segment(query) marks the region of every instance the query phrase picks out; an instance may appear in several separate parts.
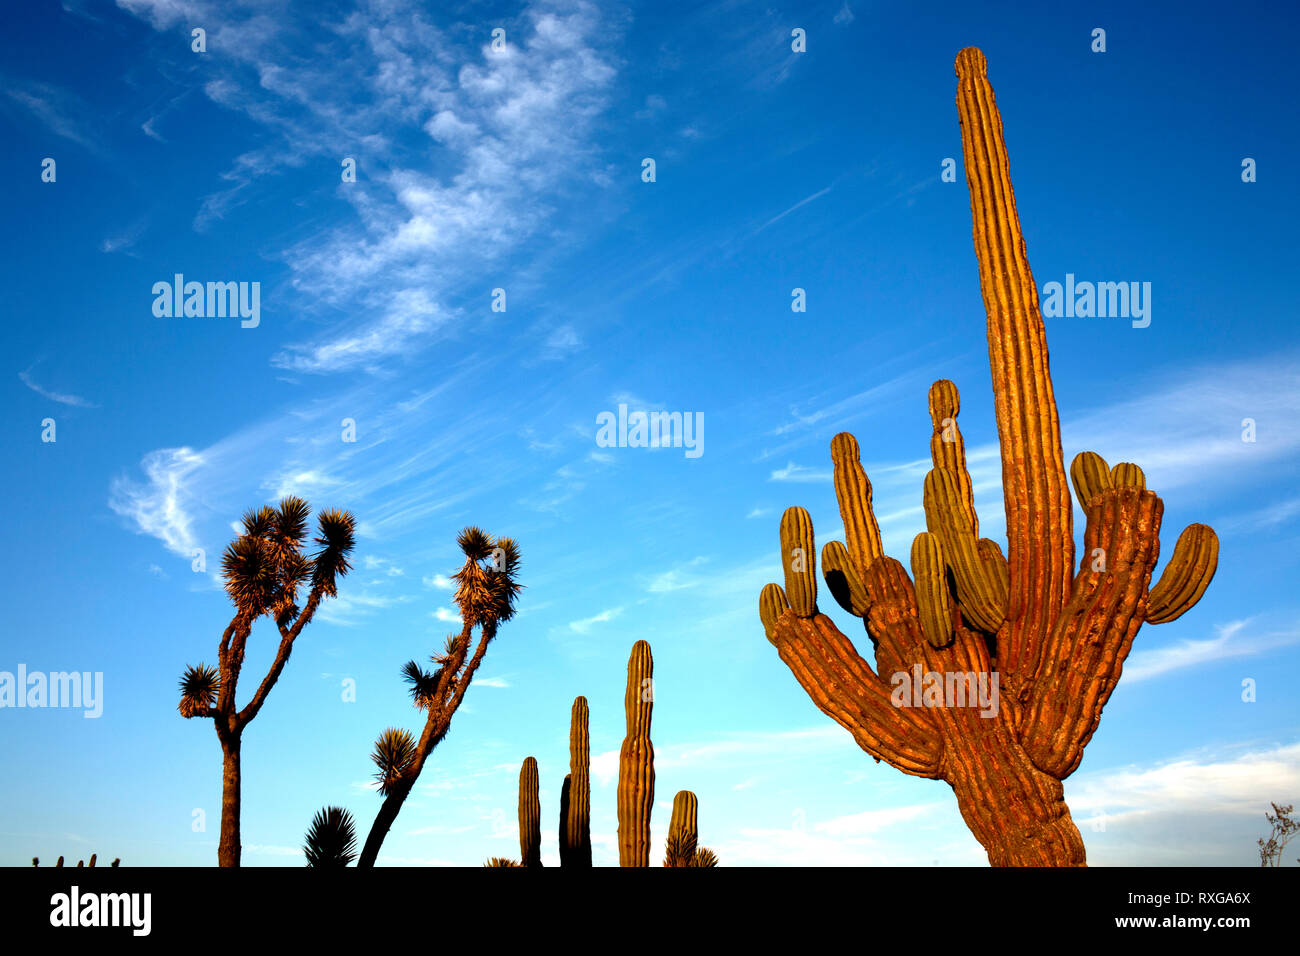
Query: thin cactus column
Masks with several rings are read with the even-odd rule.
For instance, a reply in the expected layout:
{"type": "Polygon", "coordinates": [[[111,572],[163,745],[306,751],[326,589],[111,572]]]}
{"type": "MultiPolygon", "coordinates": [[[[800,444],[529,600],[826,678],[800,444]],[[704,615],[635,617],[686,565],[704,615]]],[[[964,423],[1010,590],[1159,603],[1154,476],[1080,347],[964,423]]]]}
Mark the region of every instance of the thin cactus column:
{"type": "Polygon", "coordinates": [[[571,775],[566,774],[562,784],[560,799],[560,807],[558,827],[559,848],[561,867],[573,865],[572,858],[572,848],[568,843],[568,819],[570,799],[571,775]]]}
{"type": "Polygon", "coordinates": [[[650,645],[643,640],[634,644],[628,665],[628,674],[625,694],[626,736],[621,748],[617,797],[619,858],[621,867],[645,867],[649,865],[650,822],[654,793],[653,747],[650,736],[653,701],[653,662],[650,645]]]}
{"type": "Polygon", "coordinates": [[[564,821],[562,844],[568,851],[562,865],[584,866],[589,867],[593,864],[590,834],[590,777],[589,712],[586,697],[578,696],[572,705],[570,739],[570,766],[568,800],[564,821]]]}
{"type": "Polygon", "coordinates": [[[529,756],[523,762],[520,774],[518,804],[519,832],[521,855],[521,865],[528,867],[542,867],[540,850],[541,836],[541,824],[538,765],[535,757],[529,756]]]}
{"type": "Polygon", "coordinates": [[[911,544],[912,579],[899,561],[885,556],[857,440],[845,432],[831,440],[834,483],[848,543],[828,542],[821,555],[827,587],[845,610],[862,619],[875,648],[875,671],[816,605],[815,544],[811,520],[804,508],[788,508],[779,525],[785,588],[769,583],[760,594],[759,608],[767,636],[816,705],[850,732],[863,750],[909,774],[945,780],[953,788],[961,814],[994,865],[1084,865],[1084,844],[1063,800],[1062,780],[1078,767],[1141,624],[1170,622],[1195,605],[1217,568],[1218,538],[1203,524],[1186,528],[1159,582],[1151,587],[1163,506],[1135,464],[1109,466],[1091,451],[1077,455],[1066,477],[1041,315],[1012,193],[1003,132],[982,52],[970,47],[957,56],[958,108],[984,305],[1002,465],[1008,549],[980,536],[957,417],[960,397],[951,381],[935,382],[929,393],[932,467],[922,489],[926,527],[911,544]],[[1069,480],[1086,517],[1083,558],[1075,572],[1069,480]]]}

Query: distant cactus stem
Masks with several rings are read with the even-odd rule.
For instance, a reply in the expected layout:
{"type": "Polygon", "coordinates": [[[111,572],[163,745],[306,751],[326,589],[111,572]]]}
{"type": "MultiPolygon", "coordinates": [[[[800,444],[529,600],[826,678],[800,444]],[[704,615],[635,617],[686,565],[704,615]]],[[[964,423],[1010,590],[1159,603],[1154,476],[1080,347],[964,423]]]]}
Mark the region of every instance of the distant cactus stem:
{"type": "Polygon", "coordinates": [[[541,840],[541,828],[538,766],[535,757],[529,756],[524,761],[520,771],[518,803],[519,833],[521,854],[520,859],[522,867],[542,867],[540,846],[541,840]]]}
{"type": "Polygon", "coordinates": [[[564,865],[591,866],[592,856],[590,829],[590,791],[589,712],[587,698],[580,696],[573,701],[571,713],[570,744],[570,771],[564,822],[562,845],[568,850],[564,865]]]}

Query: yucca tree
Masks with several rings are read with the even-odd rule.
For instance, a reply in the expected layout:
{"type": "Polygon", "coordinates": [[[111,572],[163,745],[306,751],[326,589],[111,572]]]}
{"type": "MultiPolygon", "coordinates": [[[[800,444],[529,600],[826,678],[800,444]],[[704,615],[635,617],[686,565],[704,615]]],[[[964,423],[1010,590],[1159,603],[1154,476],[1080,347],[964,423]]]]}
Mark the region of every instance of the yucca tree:
{"type": "Polygon", "coordinates": [[[500,625],[514,617],[516,600],[522,588],[516,580],[520,562],[519,548],[511,538],[493,538],[478,527],[468,527],[458,535],[458,544],[466,559],[460,569],[452,576],[457,586],[454,599],[461,613],[462,629],[448,637],[444,649],[430,658],[435,667],[429,672],[412,660],[401,669],[417,710],[426,714],[426,722],[418,741],[408,731],[389,728],[377,741],[372,758],[378,769],[376,775],[384,801],[372,826],[356,866],[372,867],[384,840],[432,751],[446,737],[450,723],[500,625]]]}
{"type": "Polygon", "coordinates": [[[263,507],[251,510],[243,516],[243,532],[227,547],[222,559],[225,588],[236,610],[219,643],[216,668],[202,664],[187,667],[181,679],[179,711],[184,718],[211,718],[223,752],[223,793],[218,861],[221,866],[240,866],[241,752],[243,732],[260,711],[287,663],[294,644],[325,598],[337,596],[337,582],[350,571],[348,556],[354,547],[355,521],[349,512],[334,510],[318,512],[317,552],[309,557],[304,551],[311,508],[301,497],[285,497],[277,508],[263,507]],[[255,621],[264,616],[273,620],[281,637],[274,660],[247,705],[237,709],[236,695],[247,643],[255,621]],[[305,603],[298,604],[301,589],[307,588],[305,603]]]}
{"type": "Polygon", "coordinates": [[[316,814],[306,835],[303,850],[307,861],[306,866],[312,868],[340,868],[348,866],[356,857],[356,834],[354,821],[350,813],[341,807],[329,806],[322,809],[316,814]]]}

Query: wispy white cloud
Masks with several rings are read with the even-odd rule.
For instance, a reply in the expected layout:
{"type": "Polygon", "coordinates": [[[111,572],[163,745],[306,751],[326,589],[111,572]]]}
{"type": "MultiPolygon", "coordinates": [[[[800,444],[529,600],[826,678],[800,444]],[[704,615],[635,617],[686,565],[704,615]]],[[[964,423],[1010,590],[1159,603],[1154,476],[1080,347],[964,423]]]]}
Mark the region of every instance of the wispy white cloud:
{"type": "Polygon", "coordinates": [[[1130,655],[1124,666],[1123,676],[1125,685],[1161,676],[1173,671],[1227,658],[1255,656],[1282,647],[1300,643],[1300,630],[1294,630],[1252,635],[1244,632],[1251,621],[1241,620],[1217,626],[1218,636],[1205,639],[1186,639],[1166,647],[1138,650],[1130,655]]]}
{"type": "Polygon", "coordinates": [[[1300,742],[1260,747],[1239,746],[1187,754],[1148,766],[1135,766],[1078,774],[1065,780],[1066,799],[1088,845],[1090,863],[1104,865],[1257,865],[1256,838],[1267,833],[1263,814],[1270,809],[1268,801],[1291,802],[1291,795],[1300,792],[1300,742]]]}
{"type": "Polygon", "coordinates": [[[759,233],[797,210],[829,193],[833,187],[828,186],[812,194],[797,202],[782,212],[768,220],[755,230],[755,234],[759,233]]]}
{"type": "Polygon", "coordinates": [[[663,593],[696,587],[701,581],[692,575],[692,571],[709,561],[705,556],[697,556],[696,558],[670,570],[654,575],[647,586],[647,590],[651,593],[663,593]]]}
{"type": "Polygon", "coordinates": [[[188,447],[151,451],[140,464],[146,476],[143,483],[122,477],[113,481],[110,492],[109,504],[112,510],[132,523],[134,532],[155,536],[173,553],[190,558],[197,546],[191,509],[195,500],[190,483],[196,472],[204,463],[203,457],[188,447]]]}
{"type": "Polygon", "coordinates": [[[591,617],[570,622],[568,626],[571,631],[580,634],[587,634],[596,624],[605,623],[617,617],[624,611],[622,606],[613,608],[607,609],[591,617]]]}
{"type": "Polygon", "coordinates": [[[7,80],[5,93],[8,100],[22,107],[56,135],[73,142],[89,150],[96,150],[96,136],[85,124],[84,118],[96,114],[75,95],[52,85],[43,83],[29,83],[7,80]]]}
{"type": "Polygon", "coordinates": [[[19,379],[30,389],[43,397],[53,401],[75,407],[96,408],[100,406],[74,394],[57,392],[47,389],[36,382],[31,376],[29,371],[19,372],[19,379]]]}
{"type": "Polygon", "coordinates": [[[791,461],[785,468],[777,469],[771,472],[769,480],[780,482],[828,482],[832,480],[833,475],[831,470],[827,468],[813,468],[806,466],[798,465],[791,461]]]}

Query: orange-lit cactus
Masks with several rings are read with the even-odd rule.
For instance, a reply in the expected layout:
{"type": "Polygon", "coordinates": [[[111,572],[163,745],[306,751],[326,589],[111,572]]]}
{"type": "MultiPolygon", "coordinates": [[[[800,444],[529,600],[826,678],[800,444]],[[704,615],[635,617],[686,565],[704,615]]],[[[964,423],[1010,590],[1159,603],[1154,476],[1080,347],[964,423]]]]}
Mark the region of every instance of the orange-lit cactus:
{"type": "Polygon", "coordinates": [[[580,696],[574,699],[571,714],[570,747],[570,770],[562,796],[563,813],[560,840],[561,864],[565,866],[591,866],[590,803],[589,711],[586,697],[580,696]]]}
{"type": "Polygon", "coordinates": [[[759,608],[766,634],[817,706],[847,729],[863,749],[909,774],[946,780],[954,789],[961,814],[994,865],[1084,865],[1084,844],[1063,800],[1062,780],[1077,768],[1142,622],[1163,623],[1179,617],[1199,600],[1216,569],[1219,542],[1210,528],[1197,524],[1185,529],[1158,584],[1150,585],[1158,555],[1162,502],[1147,486],[1141,468],[1126,462],[1110,468],[1100,456],[1085,451],[1065,470],[1043,325],[1014,202],[1000,120],[981,51],[968,47],[957,56],[958,108],[984,304],[1001,455],[1008,546],[1006,552],[980,534],[958,420],[959,396],[952,382],[938,381],[930,390],[932,470],[923,483],[927,531],[916,537],[910,557],[915,584],[898,561],[884,555],[857,440],[845,432],[831,441],[835,486],[847,543],[831,542],[821,552],[829,591],[846,610],[862,619],[875,647],[875,671],[817,606],[813,529],[806,510],[791,507],[779,525],[785,588],[769,583],[760,594],[759,608]],[[934,674],[948,679],[932,705],[898,693],[903,676],[934,674]],[[1075,572],[1070,479],[1087,520],[1083,559],[1075,572]],[[992,707],[974,706],[942,691],[981,684],[996,689],[992,707]]]}
{"type": "Polygon", "coordinates": [[[643,640],[634,645],[628,664],[628,674],[625,694],[626,736],[621,747],[617,791],[618,835],[620,866],[649,866],[650,822],[654,793],[653,747],[650,735],[653,706],[653,661],[650,645],[643,640]]]}

